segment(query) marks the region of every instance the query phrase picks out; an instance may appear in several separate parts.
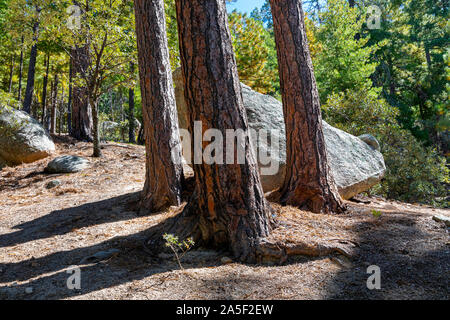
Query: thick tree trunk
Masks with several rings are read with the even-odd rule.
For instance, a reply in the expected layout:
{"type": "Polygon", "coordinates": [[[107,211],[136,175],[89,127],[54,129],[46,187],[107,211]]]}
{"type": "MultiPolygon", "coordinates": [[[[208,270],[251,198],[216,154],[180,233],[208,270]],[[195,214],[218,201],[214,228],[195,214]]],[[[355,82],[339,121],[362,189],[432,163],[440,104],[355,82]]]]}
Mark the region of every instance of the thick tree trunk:
{"type": "Polygon", "coordinates": [[[57,73],[54,78],[53,86],[52,91],[51,111],[50,131],[50,133],[55,134],[56,132],[56,124],[57,99],[58,87],[58,83],[59,79],[57,73]]]}
{"type": "Polygon", "coordinates": [[[181,159],[181,146],[178,128],[178,121],[169,56],[165,22],[164,4],[163,0],[135,0],[136,29],[138,49],[139,66],[146,148],[147,157],[146,162],[146,181],[143,193],[142,209],[152,211],[156,211],[171,205],[179,205],[181,201],[181,189],[183,174],[181,159]]]}
{"type": "MultiPolygon", "coordinates": [[[[93,141],[93,114],[91,106],[88,102],[88,89],[84,86],[80,86],[73,86],[72,99],[72,131],[71,135],[75,138],[79,140],[93,141]]],[[[89,64],[89,48],[86,44],[86,46],[74,48],[72,51],[72,66],[74,75],[83,78],[85,77],[89,64]]]]}
{"type": "Polygon", "coordinates": [[[18,82],[19,80],[18,89],[18,99],[17,99],[20,103],[22,96],[21,97],[22,92],[22,87],[23,69],[23,64],[24,56],[23,58],[24,52],[24,36],[22,36],[21,41],[21,49],[20,60],[19,73],[19,77],[18,82]]]}
{"type": "Polygon", "coordinates": [[[265,199],[258,171],[257,163],[250,144],[247,117],[243,103],[240,84],[227,19],[225,0],[177,0],[176,4],[183,78],[185,83],[185,97],[190,117],[189,130],[194,131],[194,121],[201,121],[203,130],[215,128],[226,137],[226,129],[242,130],[247,133],[238,143],[223,141],[223,159],[232,158],[236,160],[232,164],[210,163],[194,164],[195,180],[195,191],[190,201],[174,226],[173,230],[183,230],[191,233],[195,240],[203,244],[218,248],[229,248],[238,260],[250,262],[257,261],[260,240],[268,235],[272,228],[271,207],[265,199]],[[243,148],[243,164],[236,163],[238,148],[243,148]]]}
{"type": "Polygon", "coordinates": [[[39,28],[39,21],[36,21],[33,27],[33,43],[30,54],[28,73],[27,80],[27,84],[23,106],[23,110],[28,113],[32,112],[31,111],[31,107],[33,95],[34,88],[35,74],[37,51],[38,34],[39,28]]]}
{"type": "Polygon", "coordinates": [[[47,113],[46,107],[47,97],[47,89],[49,73],[50,58],[50,54],[48,54],[44,61],[44,65],[46,68],[46,72],[43,80],[43,84],[42,103],[42,124],[44,124],[46,115],[47,113]]]}
{"type": "Polygon", "coordinates": [[[323,132],[319,98],[305,31],[304,16],[300,0],[285,0],[281,1],[271,0],[271,4],[277,48],[282,96],[287,139],[286,178],[280,191],[282,203],[308,209],[314,212],[339,213],[344,211],[344,206],[338,192],[329,168],[323,132]]]}

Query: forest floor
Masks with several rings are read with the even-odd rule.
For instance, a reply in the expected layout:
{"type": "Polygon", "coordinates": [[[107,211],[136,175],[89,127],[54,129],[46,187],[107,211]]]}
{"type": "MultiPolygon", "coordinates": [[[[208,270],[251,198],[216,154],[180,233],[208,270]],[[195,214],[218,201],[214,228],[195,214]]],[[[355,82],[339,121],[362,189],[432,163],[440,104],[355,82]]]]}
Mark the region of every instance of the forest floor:
{"type": "Polygon", "coordinates": [[[297,238],[308,239],[313,242],[345,240],[356,245],[354,254],[350,259],[337,254],[323,257],[294,257],[280,265],[250,265],[229,261],[227,253],[201,249],[189,252],[182,261],[184,270],[180,270],[173,256],[165,254],[153,259],[141,247],[149,228],[180,212],[182,208],[173,208],[161,213],[141,216],[134,209],[144,184],[145,162],[145,149],[140,146],[111,143],[105,144],[102,159],[90,158],[92,145],[63,138],[57,141],[58,150],[55,155],[81,155],[91,160],[90,168],[80,173],[59,175],[44,174],[43,170],[52,157],[34,163],[3,169],[0,173],[0,299],[278,299],[449,299],[450,242],[448,228],[431,218],[437,214],[450,216],[450,211],[374,198],[363,198],[363,202],[347,202],[350,208],[347,214],[330,216],[312,213],[272,204],[284,226],[276,231],[278,236],[284,235],[289,242],[297,238]],[[381,268],[381,290],[368,290],[366,283],[368,278],[367,269],[372,264],[381,268]],[[66,284],[71,274],[67,272],[74,264],[81,269],[81,290],[69,290],[66,284]],[[113,249],[117,250],[102,261],[95,261],[92,255],[113,249]],[[46,188],[47,182],[60,179],[61,185],[51,189],[46,188]],[[382,214],[376,218],[373,210],[382,214]]]}

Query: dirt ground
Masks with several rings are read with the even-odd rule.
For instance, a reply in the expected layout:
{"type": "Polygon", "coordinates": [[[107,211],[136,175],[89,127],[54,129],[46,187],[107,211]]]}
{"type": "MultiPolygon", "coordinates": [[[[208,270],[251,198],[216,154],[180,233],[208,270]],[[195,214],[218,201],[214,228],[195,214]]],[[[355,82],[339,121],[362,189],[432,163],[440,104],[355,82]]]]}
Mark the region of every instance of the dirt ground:
{"type": "Polygon", "coordinates": [[[145,152],[144,147],[110,143],[105,145],[102,159],[91,158],[91,145],[64,138],[58,140],[58,150],[54,156],[34,163],[3,169],[0,173],[0,299],[278,299],[449,299],[450,242],[448,227],[431,219],[434,214],[450,215],[450,211],[374,198],[363,198],[363,202],[348,202],[350,209],[347,214],[336,216],[315,214],[273,204],[282,225],[274,233],[290,242],[298,238],[307,239],[314,243],[341,241],[354,244],[354,253],[350,259],[337,254],[315,258],[301,256],[292,258],[280,265],[248,265],[227,261],[229,254],[200,248],[187,254],[182,261],[184,270],[180,270],[173,256],[164,254],[152,259],[141,246],[150,228],[183,208],[171,208],[165,212],[141,216],[134,209],[144,184],[145,152]],[[90,160],[90,168],[77,174],[52,175],[42,172],[47,163],[56,155],[82,155],[90,160]],[[380,266],[381,273],[381,290],[369,290],[366,283],[369,276],[366,269],[372,265],[380,266]],[[73,265],[81,269],[81,289],[68,290],[67,283],[73,265]],[[100,261],[91,258],[95,253],[116,249],[116,253],[100,261]],[[59,179],[62,184],[52,189],[46,189],[47,182],[59,179]],[[373,209],[382,213],[378,218],[373,215],[373,209]]]}

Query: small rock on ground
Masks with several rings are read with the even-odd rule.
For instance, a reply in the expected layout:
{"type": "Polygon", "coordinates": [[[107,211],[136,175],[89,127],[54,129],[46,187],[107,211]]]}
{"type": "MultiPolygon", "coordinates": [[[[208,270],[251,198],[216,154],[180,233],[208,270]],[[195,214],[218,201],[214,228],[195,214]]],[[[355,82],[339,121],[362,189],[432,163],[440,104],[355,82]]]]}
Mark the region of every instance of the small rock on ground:
{"type": "Polygon", "coordinates": [[[88,160],[84,158],[76,156],[62,156],[54,159],[49,163],[45,169],[45,172],[50,173],[73,173],[81,171],[87,168],[89,164],[88,160]]]}
{"type": "Polygon", "coordinates": [[[46,184],[46,188],[48,189],[51,189],[60,185],[61,185],[61,181],[59,180],[53,180],[51,181],[46,184]]]}

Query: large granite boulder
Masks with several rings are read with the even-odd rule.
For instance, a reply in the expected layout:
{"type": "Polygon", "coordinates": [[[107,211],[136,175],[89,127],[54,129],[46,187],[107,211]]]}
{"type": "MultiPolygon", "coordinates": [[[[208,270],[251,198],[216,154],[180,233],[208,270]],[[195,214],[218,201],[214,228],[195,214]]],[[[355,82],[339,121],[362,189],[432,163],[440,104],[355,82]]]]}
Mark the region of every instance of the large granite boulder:
{"type": "MultiPolygon", "coordinates": [[[[363,140],[336,128],[323,121],[325,141],[330,162],[330,167],[341,195],[344,199],[348,199],[359,193],[366,191],[381,181],[386,171],[384,160],[382,155],[377,149],[378,142],[372,137],[363,136],[363,140]]],[[[261,152],[269,152],[271,161],[279,163],[279,168],[275,174],[261,174],[261,180],[264,191],[268,192],[280,187],[284,180],[286,160],[286,139],[282,103],[272,97],[255,92],[249,87],[242,83],[242,93],[250,128],[258,131],[262,129],[269,130],[279,130],[271,133],[269,139],[263,139],[259,136],[253,139],[253,146],[257,155],[261,152]],[[274,148],[273,142],[278,140],[279,146],[274,148]]],[[[188,115],[184,95],[184,88],[180,69],[176,69],[173,76],[180,128],[187,129],[188,115]]],[[[268,168],[262,164],[258,155],[259,168],[268,168]]]]}
{"type": "Polygon", "coordinates": [[[39,160],[48,156],[55,150],[55,146],[50,136],[40,124],[26,113],[9,107],[0,106],[0,156],[7,164],[15,165],[23,163],[30,163],[39,160]]]}

